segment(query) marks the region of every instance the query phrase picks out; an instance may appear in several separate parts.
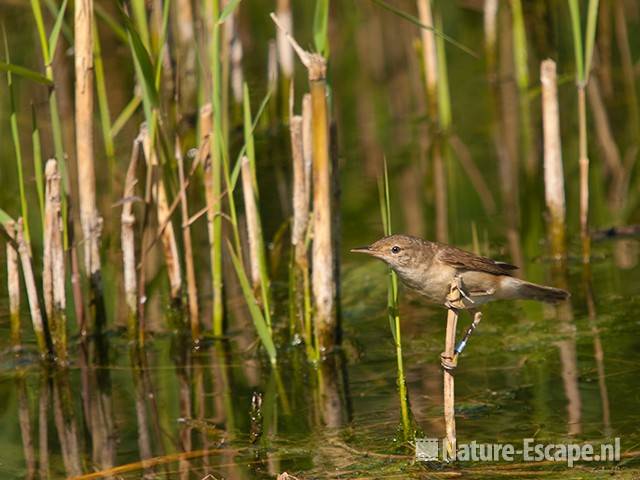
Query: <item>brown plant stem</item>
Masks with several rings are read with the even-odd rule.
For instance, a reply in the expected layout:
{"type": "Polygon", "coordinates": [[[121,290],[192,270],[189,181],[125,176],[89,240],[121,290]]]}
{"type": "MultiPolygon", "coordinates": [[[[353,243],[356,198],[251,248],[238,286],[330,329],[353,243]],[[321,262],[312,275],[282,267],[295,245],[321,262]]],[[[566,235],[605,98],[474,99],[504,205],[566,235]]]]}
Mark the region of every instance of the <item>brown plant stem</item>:
{"type": "Polygon", "coordinates": [[[182,224],[182,230],[186,272],[188,303],[188,307],[190,326],[193,341],[198,343],[200,336],[200,331],[196,277],[193,255],[191,233],[191,229],[188,223],[189,211],[186,191],[187,185],[184,170],[184,159],[181,150],[179,138],[176,136],[176,146],[175,154],[178,166],[178,171],[180,186],[180,197],[182,224]]]}
{"type": "MultiPolygon", "coordinates": [[[[20,292],[19,263],[18,254],[14,247],[11,243],[7,242],[6,248],[7,268],[7,282],[9,302],[9,308],[11,331],[11,343],[14,348],[20,347],[21,339],[20,316],[20,292]]],[[[5,224],[4,227],[9,237],[15,242],[16,238],[15,223],[12,221],[5,224]]]]}
{"type": "MultiPolygon", "coordinates": [[[[456,449],[455,399],[455,393],[454,378],[453,374],[450,370],[444,369],[443,388],[444,386],[444,410],[445,428],[446,436],[444,449],[449,459],[455,459],[456,449]]],[[[447,314],[447,320],[444,357],[454,358],[456,330],[458,315],[457,310],[449,308],[447,314]]],[[[452,285],[450,292],[455,294],[455,286],[452,285]]]]}
{"type": "MultiPolygon", "coordinates": [[[[85,272],[90,281],[91,303],[97,314],[102,310],[103,306],[100,257],[99,247],[102,225],[102,221],[97,210],[93,142],[93,20],[93,0],[77,0],[75,4],[74,31],[75,72],[76,76],[75,101],[76,150],[80,216],[83,235],[85,272]]],[[[101,321],[100,317],[92,314],[93,321],[101,321]]]]}
{"type": "Polygon", "coordinates": [[[66,275],[65,270],[65,259],[62,236],[63,232],[61,179],[56,159],[49,159],[46,165],[45,172],[45,211],[44,234],[43,279],[43,290],[46,314],[49,323],[52,340],[57,357],[57,361],[62,365],[66,365],[67,361],[66,303],[65,288],[66,275]]]}
{"type": "Polygon", "coordinates": [[[128,312],[128,333],[130,341],[137,341],[144,333],[139,331],[138,318],[138,291],[135,252],[135,234],[134,230],[135,220],[133,209],[135,189],[137,183],[136,174],[142,139],[139,134],[134,141],[130,160],[125,179],[125,186],[123,194],[123,206],[121,214],[121,243],[123,259],[124,285],[125,296],[128,312]]]}
{"type": "Polygon", "coordinates": [[[552,254],[556,257],[562,258],[566,255],[565,246],[565,195],[562,156],[559,113],[557,93],[556,63],[552,60],[546,60],[541,63],[540,78],[542,89],[543,132],[544,142],[544,167],[545,197],[547,208],[549,212],[549,223],[552,254]]]}

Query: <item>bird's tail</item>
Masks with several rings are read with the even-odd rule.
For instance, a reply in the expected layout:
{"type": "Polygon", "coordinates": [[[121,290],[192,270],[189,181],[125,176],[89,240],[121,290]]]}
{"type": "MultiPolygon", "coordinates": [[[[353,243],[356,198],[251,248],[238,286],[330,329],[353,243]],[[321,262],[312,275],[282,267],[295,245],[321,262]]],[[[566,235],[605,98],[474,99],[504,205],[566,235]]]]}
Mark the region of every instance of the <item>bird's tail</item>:
{"type": "Polygon", "coordinates": [[[508,297],[518,299],[537,300],[552,303],[568,299],[570,295],[567,291],[558,288],[540,285],[529,282],[512,277],[507,277],[509,278],[508,282],[509,284],[507,288],[510,294],[508,297]]]}

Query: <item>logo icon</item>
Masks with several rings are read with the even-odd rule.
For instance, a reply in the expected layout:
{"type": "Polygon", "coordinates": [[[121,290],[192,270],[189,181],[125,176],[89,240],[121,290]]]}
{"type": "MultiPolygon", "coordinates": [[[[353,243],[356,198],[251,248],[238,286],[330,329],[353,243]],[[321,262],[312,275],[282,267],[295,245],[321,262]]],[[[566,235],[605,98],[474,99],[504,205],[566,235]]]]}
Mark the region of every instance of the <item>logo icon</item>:
{"type": "Polygon", "coordinates": [[[415,456],[416,460],[421,461],[437,461],[439,458],[439,440],[436,438],[415,438],[415,456]]]}

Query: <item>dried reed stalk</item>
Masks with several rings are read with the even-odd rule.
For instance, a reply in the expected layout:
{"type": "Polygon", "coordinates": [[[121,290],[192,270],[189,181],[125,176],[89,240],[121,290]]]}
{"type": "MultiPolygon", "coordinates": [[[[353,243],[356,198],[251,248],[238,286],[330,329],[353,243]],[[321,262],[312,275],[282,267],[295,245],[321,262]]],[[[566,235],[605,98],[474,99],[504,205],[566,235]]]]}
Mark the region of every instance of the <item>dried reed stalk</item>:
{"type": "MultiPolygon", "coordinates": [[[[455,397],[454,376],[452,371],[444,368],[443,388],[444,386],[444,413],[446,437],[445,442],[444,449],[449,459],[455,459],[456,453],[456,434],[455,411],[455,397]]],[[[457,310],[449,308],[447,315],[447,320],[444,356],[448,358],[454,358],[455,341],[458,316],[457,310]]],[[[456,288],[453,283],[450,290],[451,296],[456,294],[456,288]]]]}
{"type": "MultiPolygon", "coordinates": [[[[21,342],[20,315],[20,292],[19,263],[18,254],[14,247],[11,243],[7,242],[6,248],[7,268],[7,282],[9,301],[9,306],[11,333],[11,342],[14,347],[18,347],[21,342]]],[[[9,237],[15,242],[16,240],[15,222],[11,221],[6,223],[4,227],[9,237]]]]}
{"type": "MultiPolygon", "coordinates": [[[[313,152],[312,143],[312,119],[311,94],[304,94],[302,102],[302,147],[304,163],[305,190],[310,197],[312,189],[311,185],[312,179],[313,152]]],[[[312,209],[310,205],[308,209],[312,209]]]]}
{"type": "Polygon", "coordinates": [[[231,70],[230,77],[231,89],[234,101],[239,107],[242,103],[244,78],[242,66],[243,54],[243,49],[242,44],[236,25],[236,19],[234,14],[227,21],[231,37],[230,40],[230,56],[231,70]]]}
{"type": "Polygon", "coordinates": [[[186,189],[187,187],[184,170],[184,161],[181,149],[179,138],[176,136],[175,154],[178,166],[178,171],[180,186],[180,197],[182,224],[182,228],[186,273],[188,304],[188,308],[191,332],[193,341],[198,343],[200,336],[200,328],[198,310],[198,304],[196,278],[192,245],[191,232],[189,222],[189,213],[186,189]]]}
{"type": "Polygon", "coordinates": [[[560,258],[566,256],[565,245],[565,195],[562,156],[559,113],[557,91],[556,63],[549,59],[541,62],[540,75],[542,90],[542,102],[544,149],[544,166],[545,198],[550,217],[549,221],[551,246],[553,256],[560,258]]]}
{"type": "Polygon", "coordinates": [[[23,274],[31,316],[33,326],[36,337],[38,347],[41,357],[44,358],[50,353],[45,326],[45,320],[43,317],[39,302],[37,289],[29,251],[29,247],[24,237],[23,224],[22,218],[20,218],[17,224],[16,235],[17,239],[18,253],[20,257],[23,274]]]}
{"type": "Polygon", "coordinates": [[[241,172],[244,202],[247,227],[249,247],[249,254],[251,279],[254,291],[258,291],[261,285],[260,268],[260,247],[261,229],[254,191],[251,167],[248,157],[243,156],[241,160],[241,172]]]}
{"type": "Polygon", "coordinates": [[[91,294],[93,298],[91,303],[95,306],[97,301],[102,302],[101,269],[100,264],[99,249],[102,221],[97,211],[93,141],[93,0],[76,0],[75,5],[74,32],[75,72],[76,78],[75,99],[76,150],[80,217],[83,234],[85,272],[90,281],[91,294]]]}
{"type": "Polygon", "coordinates": [[[177,0],[174,2],[175,34],[177,53],[176,57],[177,61],[177,80],[179,92],[180,111],[184,114],[192,113],[197,95],[197,60],[196,55],[197,49],[193,48],[196,41],[194,27],[195,25],[192,4],[191,0],[177,0]]]}
{"type": "MultiPolygon", "coordinates": [[[[447,190],[446,173],[442,151],[441,141],[437,139],[432,146],[436,218],[436,239],[441,242],[446,242],[448,238],[448,225],[447,190]]],[[[422,28],[421,33],[424,75],[426,84],[427,102],[427,111],[429,116],[434,119],[439,118],[438,101],[438,62],[435,37],[433,31],[422,28]]],[[[430,0],[417,0],[417,4],[420,22],[424,25],[434,28],[434,24],[430,0]]]]}
{"type": "Polygon", "coordinates": [[[170,219],[171,215],[171,211],[160,167],[155,149],[148,130],[145,125],[141,130],[142,142],[147,168],[152,170],[153,181],[152,190],[152,196],[156,207],[158,226],[165,226],[160,233],[170,286],[170,294],[172,301],[176,304],[180,304],[181,296],[182,278],[176,239],[172,223],[170,219]]]}
{"type": "Polygon", "coordinates": [[[290,0],[278,0],[277,5],[277,17],[283,29],[278,29],[276,38],[278,58],[281,72],[284,77],[289,79],[293,76],[294,66],[294,57],[293,50],[286,37],[286,32],[293,32],[293,22],[292,18],[290,0]]]}
{"type": "Polygon", "coordinates": [[[297,268],[301,271],[307,268],[307,258],[306,237],[309,220],[309,191],[306,189],[308,184],[303,147],[303,120],[302,116],[295,115],[290,117],[290,128],[293,168],[293,211],[292,244],[294,248],[294,257],[297,268]]]}
{"type": "Polygon", "coordinates": [[[65,259],[63,245],[63,227],[61,197],[61,179],[56,159],[49,159],[45,168],[45,210],[44,233],[43,280],[43,290],[46,314],[49,324],[51,336],[58,362],[63,366],[67,363],[66,301],[65,290],[65,259]]]}
{"type": "Polygon", "coordinates": [[[313,203],[314,207],[313,224],[312,282],[316,313],[316,330],[319,350],[327,352],[332,349],[339,338],[335,299],[336,293],[332,228],[332,215],[331,202],[332,192],[329,125],[329,118],[327,100],[326,70],[327,66],[326,60],[320,55],[307,52],[301,48],[279,22],[272,12],[271,17],[290,43],[307,69],[311,93],[313,177],[313,203]]]}
{"type": "Polygon", "coordinates": [[[483,19],[485,39],[485,50],[486,54],[488,71],[492,80],[495,79],[497,58],[496,46],[497,32],[497,16],[499,4],[498,0],[484,0],[483,19]]]}
{"type": "Polygon", "coordinates": [[[140,152],[140,146],[142,142],[142,138],[139,134],[134,140],[129,164],[126,175],[123,196],[123,206],[121,216],[121,244],[123,256],[124,288],[128,314],[128,331],[130,340],[135,341],[142,332],[138,332],[138,292],[135,251],[135,234],[134,230],[135,220],[133,209],[135,189],[137,182],[136,173],[140,152]]]}

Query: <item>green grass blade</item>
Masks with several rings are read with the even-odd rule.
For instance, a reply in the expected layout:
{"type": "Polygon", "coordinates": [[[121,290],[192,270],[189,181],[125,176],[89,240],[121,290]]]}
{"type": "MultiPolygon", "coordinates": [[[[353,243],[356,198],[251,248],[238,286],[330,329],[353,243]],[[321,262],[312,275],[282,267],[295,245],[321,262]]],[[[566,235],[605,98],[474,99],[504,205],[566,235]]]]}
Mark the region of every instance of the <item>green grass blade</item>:
{"type": "Polygon", "coordinates": [[[513,23],[514,60],[515,60],[516,79],[519,89],[523,92],[528,89],[529,81],[527,47],[527,43],[525,26],[521,0],[511,0],[513,23]]]}
{"type": "Polygon", "coordinates": [[[68,0],[64,0],[57,14],[55,22],[49,37],[49,52],[55,52],[61,29],[64,22],[64,16],[66,11],[67,1],[68,0]]]}
{"type": "Polygon", "coordinates": [[[439,36],[456,47],[475,58],[479,58],[477,53],[476,53],[471,49],[465,46],[451,37],[436,29],[430,26],[423,24],[419,19],[412,15],[403,11],[395,6],[389,4],[382,0],[371,0],[381,7],[410,22],[419,27],[433,32],[435,36],[439,36]]]}
{"type": "MultiPolygon", "coordinates": [[[[437,89],[438,103],[438,112],[440,126],[445,133],[450,129],[452,121],[451,104],[448,77],[448,72],[445,45],[443,40],[439,35],[436,39],[436,44],[438,71],[439,76],[437,89]]],[[[437,13],[436,18],[436,24],[437,28],[441,28],[442,24],[441,16],[437,13]]]]}
{"type": "MultiPolygon", "coordinates": [[[[16,161],[16,165],[18,176],[19,193],[20,197],[21,213],[24,220],[24,231],[25,239],[29,244],[30,240],[30,234],[28,218],[28,207],[26,197],[26,192],[24,183],[23,168],[23,160],[20,142],[18,126],[15,92],[13,85],[13,80],[12,71],[6,71],[10,102],[10,126],[16,161]]],[[[6,33],[3,24],[3,36],[5,53],[5,57],[10,63],[10,55],[6,33]]]]}
{"type": "Polygon", "coordinates": [[[230,253],[233,265],[250,313],[259,337],[269,356],[272,365],[275,365],[277,360],[277,354],[269,328],[261,311],[255,299],[243,266],[240,260],[233,250],[232,246],[228,244],[228,249],[230,253]]]}
{"type": "Polygon", "coordinates": [[[232,15],[235,10],[238,6],[241,0],[230,0],[224,8],[218,20],[218,24],[222,24],[230,15],[232,15]]]}
{"type": "Polygon", "coordinates": [[[114,139],[130,119],[136,111],[140,105],[142,101],[141,97],[137,95],[133,97],[123,109],[111,126],[110,135],[114,139]]]}
{"type": "MultiPolygon", "coordinates": [[[[67,40],[70,45],[74,44],[73,43],[73,33],[71,28],[67,22],[62,21],[61,26],[61,31],[64,36],[67,40]]],[[[47,8],[53,17],[57,18],[60,11],[59,5],[57,4],[57,0],[44,0],[47,8]]],[[[51,41],[51,36],[49,38],[51,41]]]]}
{"type": "Polygon", "coordinates": [[[586,44],[585,55],[585,72],[584,70],[585,81],[587,81],[590,73],[597,26],[599,0],[589,0],[587,16],[586,36],[585,40],[586,44]]]}
{"type": "Polygon", "coordinates": [[[0,71],[4,71],[10,73],[20,76],[24,78],[32,80],[42,84],[50,86],[53,85],[53,81],[49,79],[45,76],[35,71],[28,69],[24,67],[0,61],[0,71]]]}
{"type": "Polygon", "coordinates": [[[49,65],[51,60],[49,46],[45,29],[40,1],[38,0],[31,0],[32,12],[35,20],[39,38],[42,51],[43,59],[45,65],[49,65]]]}
{"type": "Polygon", "coordinates": [[[568,0],[571,19],[573,38],[576,67],[576,78],[578,83],[584,83],[584,73],[582,40],[579,5],[577,0],[568,0]]]}
{"type": "Polygon", "coordinates": [[[110,115],[103,62],[102,57],[100,37],[94,16],[93,22],[94,34],[94,65],[96,89],[98,104],[101,128],[105,150],[112,173],[114,173],[115,146],[113,141],[111,119],[110,115]]]}
{"type": "Polygon", "coordinates": [[[147,107],[156,107],[158,103],[158,93],[156,88],[155,75],[155,71],[147,49],[131,20],[124,11],[122,11],[125,27],[128,34],[128,39],[130,47],[140,77],[140,82],[143,89],[143,100],[147,103],[147,107]]]}
{"type": "Polygon", "coordinates": [[[135,23],[135,30],[139,33],[139,37],[145,49],[150,49],[150,36],[147,18],[145,0],[131,0],[131,6],[135,23]]]}
{"type": "Polygon", "coordinates": [[[44,205],[44,187],[43,168],[41,148],[41,141],[39,129],[37,123],[36,111],[34,106],[32,103],[32,137],[33,155],[35,178],[42,223],[44,232],[44,218],[45,214],[44,205]]]}
{"type": "Polygon", "coordinates": [[[329,0],[316,0],[313,26],[314,42],[316,51],[326,58],[328,57],[328,32],[329,10],[329,0]]]}
{"type": "Polygon", "coordinates": [[[14,222],[14,219],[7,213],[2,209],[0,207],[0,224],[4,225],[9,222],[14,222]]]}
{"type": "Polygon", "coordinates": [[[162,57],[164,50],[166,48],[166,42],[168,27],[168,23],[171,1],[172,0],[165,0],[163,6],[163,11],[161,31],[161,35],[159,41],[160,46],[158,50],[156,62],[156,69],[155,84],[156,90],[160,91],[160,83],[163,63],[162,61],[162,57]]]}
{"type": "Polygon", "coordinates": [[[121,27],[117,20],[108,12],[102,7],[100,3],[94,3],[94,11],[98,18],[100,18],[104,23],[124,44],[128,44],[128,39],[127,34],[125,29],[121,27]]]}

